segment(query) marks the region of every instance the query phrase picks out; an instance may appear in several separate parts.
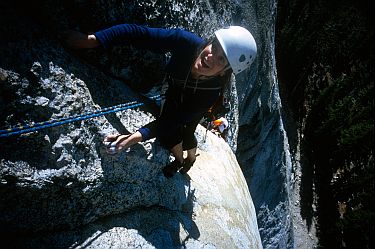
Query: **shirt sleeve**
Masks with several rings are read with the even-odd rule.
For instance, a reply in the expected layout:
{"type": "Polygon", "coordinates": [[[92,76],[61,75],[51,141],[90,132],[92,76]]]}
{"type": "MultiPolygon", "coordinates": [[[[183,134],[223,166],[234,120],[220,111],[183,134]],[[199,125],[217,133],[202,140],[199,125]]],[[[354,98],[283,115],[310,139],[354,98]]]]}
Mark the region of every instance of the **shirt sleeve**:
{"type": "Polygon", "coordinates": [[[195,47],[201,43],[202,39],[194,34],[180,29],[174,29],[152,28],[134,24],[121,24],[93,33],[105,49],[116,45],[131,45],[138,48],[142,48],[150,50],[154,52],[163,53],[170,52],[174,52],[179,49],[185,49],[195,47]]]}

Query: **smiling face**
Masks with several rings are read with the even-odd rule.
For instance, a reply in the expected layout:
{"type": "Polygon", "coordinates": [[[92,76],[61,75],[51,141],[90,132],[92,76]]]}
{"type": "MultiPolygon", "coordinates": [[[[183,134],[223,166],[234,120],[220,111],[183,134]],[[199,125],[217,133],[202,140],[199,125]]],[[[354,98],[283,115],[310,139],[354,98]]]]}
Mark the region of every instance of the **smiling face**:
{"type": "Polygon", "coordinates": [[[209,77],[219,75],[225,72],[229,65],[224,52],[218,41],[214,39],[214,41],[206,46],[201,52],[193,64],[191,72],[192,76],[197,79],[204,77],[209,77]]]}

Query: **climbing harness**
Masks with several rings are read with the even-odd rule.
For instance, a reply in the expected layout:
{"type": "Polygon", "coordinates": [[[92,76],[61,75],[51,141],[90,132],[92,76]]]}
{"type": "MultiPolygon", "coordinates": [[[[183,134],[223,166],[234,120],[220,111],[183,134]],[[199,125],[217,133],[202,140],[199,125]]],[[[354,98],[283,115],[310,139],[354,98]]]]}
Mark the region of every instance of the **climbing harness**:
{"type": "MultiPolygon", "coordinates": [[[[58,119],[52,119],[47,121],[31,124],[21,125],[2,130],[0,130],[0,138],[32,132],[43,129],[58,126],[65,124],[101,116],[111,113],[118,112],[123,110],[130,109],[144,105],[146,104],[142,102],[134,101],[114,106],[101,109],[96,111],[90,112],[86,112],[86,113],[64,118],[58,119]]],[[[158,101],[162,99],[161,95],[156,95],[148,98],[151,100],[158,101]]]]}

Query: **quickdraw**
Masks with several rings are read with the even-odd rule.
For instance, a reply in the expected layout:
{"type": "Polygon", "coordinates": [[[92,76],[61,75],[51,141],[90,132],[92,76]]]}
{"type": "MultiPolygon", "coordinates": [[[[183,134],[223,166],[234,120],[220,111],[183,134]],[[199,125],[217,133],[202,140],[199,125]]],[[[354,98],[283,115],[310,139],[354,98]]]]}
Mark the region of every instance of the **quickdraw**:
{"type": "MultiPolygon", "coordinates": [[[[0,130],[0,138],[32,132],[43,129],[58,126],[65,124],[101,116],[111,113],[118,112],[123,110],[130,109],[144,105],[145,103],[134,101],[132,102],[130,102],[110,107],[100,109],[92,112],[88,112],[74,116],[57,119],[53,119],[46,121],[36,123],[32,124],[21,125],[2,130],[0,130]]],[[[154,95],[156,96],[149,97],[149,99],[157,101],[161,100],[161,95],[154,95]]]]}

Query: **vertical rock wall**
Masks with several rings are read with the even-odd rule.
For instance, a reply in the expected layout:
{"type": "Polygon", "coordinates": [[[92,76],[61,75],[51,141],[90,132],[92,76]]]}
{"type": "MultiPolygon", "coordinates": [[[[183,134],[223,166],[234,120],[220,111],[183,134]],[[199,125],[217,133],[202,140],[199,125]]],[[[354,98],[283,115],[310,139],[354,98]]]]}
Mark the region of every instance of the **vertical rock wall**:
{"type": "MultiPolygon", "coordinates": [[[[37,102],[42,107],[36,116],[27,111],[19,110],[20,114],[8,117],[10,113],[2,116],[3,123],[9,125],[17,123],[20,116],[25,116],[25,122],[41,121],[48,117],[68,115],[75,111],[89,110],[121,103],[138,98],[130,89],[146,92],[161,78],[165,57],[126,47],[118,47],[105,51],[100,49],[81,51],[66,51],[58,40],[57,32],[66,29],[74,29],[86,32],[93,32],[99,29],[123,22],[132,22],[158,27],[181,27],[207,37],[216,29],[229,25],[241,25],[247,28],[253,33],[258,45],[258,54],[255,63],[250,70],[237,77],[233,89],[237,90],[238,94],[233,94],[233,111],[230,115],[232,122],[230,146],[235,151],[250,190],[258,215],[258,222],[263,244],[266,248],[293,248],[293,232],[290,209],[290,189],[291,165],[288,144],[283,126],[274,57],[274,29],[276,13],[276,1],[142,1],[71,1],[55,2],[39,0],[31,2],[15,1],[20,8],[8,8],[7,4],[3,3],[1,22],[12,23],[12,29],[7,24],[1,27],[7,38],[0,41],[1,62],[0,67],[9,71],[19,73],[20,85],[29,84],[21,94],[27,96],[31,108],[35,108],[37,102]],[[65,85],[64,81],[57,84],[45,84],[49,81],[53,83],[55,77],[65,78],[80,87],[80,81],[84,82],[83,88],[85,99],[92,99],[93,105],[86,105],[86,100],[81,103],[75,99],[67,100],[52,92],[58,84],[65,85]],[[30,69],[35,66],[39,70],[35,85],[29,77],[30,69]],[[50,85],[39,94],[27,92],[35,86],[50,85]],[[64,107],[56,107],[57,101],[62,101],[64,107]],[[60,76],[54,76],[54,70],[60,71],[60,76]],[[49,106],[48,112],[43,105],[49,106]],[[67,110],[66,115],[60,109],[67,110]]],[[[145,198],[148,207],[159,201],[153,195],[163,190],[154,186],[154,181],[158,181],[157,172],[168,159],[165,153],[154,153],[152,144],[143,145],[146,149],[131,151],[129,155],[136,154],[140,158],[156,156],[157,165],[151,168],[132,166],[131,170],[123,172],[122,167],[118,167],[125,158],[117,159],[103,159],[98,146],[103,134],[116,131],[121,132],[131,131],[154,117],[149,109],[138,113],[139,121],[132,125],[128,120],[136,114],[129,112],[121,113],[92,121],[87,121],[64,128],[64,135],[60,135],[62,131],[57,129],[31,136],[37,136],[39,142],[33,145],[36,153],[28,153],[38,158],[39,162],[33,164],[37,169],[54,168],[54,174],[65,174],[65,166],[73,164],[81,167],[85,181],[91,181],[93,175],[100,178],[109,179],[110,184],[122,182],[131,173],[140,176],[153,175],[148,181],[147,192],[138,187],[130,188],[133,194],[145,198]],[[40,161],[42,148],[54,153],[54,157],[40,161]],[[74,146],[83,134],[89,138],[78,150],[74,146]],[[87,132],[83,127],[93,125],[89,122],[94,122],[96,129],[93,134],[87,132]],[[63,153],[77,151],[80,156],[69,157],[63,153]],[[90,173],[86,171],[93,166],[98,170],[90,173]],[[101,163],[108,165],[102,169],[101,163]]],[[[110,206],[118,213],[132,206],[128,200],[117,198],[110,206]]],[[[132,180],[113,189],[110,196],[115,196],[128,188],[132,180]]],[[[90,210],[92,196],[89,191],[83,210],[90,210]]],[[[71,186],[75,181],[68,177],[60,186],[71,186]]],[[[98,216],[93,212],[86,216],[82,215],[80,221],[98,216]]],[[[96,196],[95,206],[108,205],[96,196]]],[[[95,181],[89,184],[99,190],[104,186],[95,181]]],[[[20,146],[25,148],[28,138],[21,138],[20,146]]],[[[8,100],[4,93],[0,100],[8,105],[8,100]]],[[[71,196],[74,191],[69,190],[66,194],[71,196]]],[[[11,170],[11,166],[8,161],[5,165],[11,170]]],[[[8,152],[14,149],[4,146],[8,152]]],[[[34,68],[30,75],[35,75],[34,68]]],[[[81,186],[82,191],[87,189],[81,186]]]]}
{"type": "MultiPolygon", "coordinates": [[[[170,161],[169,154],[153,140],[138,144],[117,156],[112,157],[105,153],[101,144],[104,135],[109,133],[133,131],[154,118],[152,105],[134,110],[126,110],[116,114],[2,139],[0,144],[1,158],[0,184],[1,234],[4,242],[16,248],[99,247],[120,246],[154,248],[170,248],[184,246],[188,248],[262,248],[255,211],[245,179],[229,146],[210,133],[204,143],[205,130],[198,130],[200,156],[188,177],[177,174],[173,179],[165,179],[160,170],[170,161]]],[[[151,8],[151,12],[146,11],[148,5],[143,2],[134,2],[135,9],[117,3],[125,9],[111,7],[106,3],[69,2],[69,4],[53,4],[47,1],[39,1],[35,3],[26,3],[23,9],[2,3],[2,23],[12,23],[12,30],[6,24],[1,27],[6,38],[1,40],[0,52],[1,122],[1,128],[22,124],[30,124],[54,118],[62,118],[133,100],[140,100],[138,95],[124,81],[124,77],[112,68],[120,67],[115,60],[124,59],[154,62],[145,74],[151,74],[162,58],[147,54],[139,58],[140,52],[117,48],[110,51],[95,50],[76,52],[65,50],[58,41],[56,31],[70,26],[74,23],[83,29],[92,20],[94,25],[101,26],[98,20],[107,21],[118,13],[145,13],[149,16],[160,11],[165,14],[178,14],[186,21],[195,20],[194,12],[203,20],[211,21],[203,28],[214,29],[217,14],[212,11],[223,6],[216,4],[206,9],[208,15],[203,15],[194,9],[210,2],[184,4],[172,1],[169,9],[151,8]]],[[[121,69],[129,79],[137,79],[137,73],[121,69]]],[[[222,12],[224,20],[229,7],[222,12]]]]}

